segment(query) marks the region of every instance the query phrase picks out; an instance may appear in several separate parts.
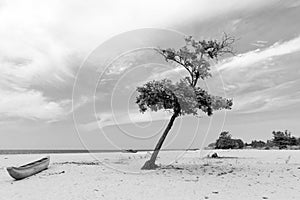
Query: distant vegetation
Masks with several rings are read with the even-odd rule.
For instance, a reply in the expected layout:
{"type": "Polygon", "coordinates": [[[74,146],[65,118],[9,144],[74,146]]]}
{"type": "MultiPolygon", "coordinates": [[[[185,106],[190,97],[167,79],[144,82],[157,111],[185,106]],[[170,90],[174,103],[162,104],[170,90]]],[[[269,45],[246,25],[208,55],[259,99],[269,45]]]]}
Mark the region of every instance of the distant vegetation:
{"type": "Polygon", "coordinates": [[[291,132],[287,130],[283,131],[285,132],[281,131],[274,131],[272,132],[273,136],[273,138],[272,140],[268,140],[266,144],[267,147],[274,147],[274,146],[279,148],[280,149],[289,148],[287,147],[296,146],[300,146],[300,138],[297,138],[291,135],[291,132]]]}
{"type": "Polygon", "coordinates": [[[215,148],[218,149],[242,149],[244,146],[244,142],[240,139],[232,139],[232,138],[228,131],[223,131],[220,135],[215,144],[215,148]]]}
{"type": "Polygon", "coordinates": [[[250,143],[249,144],[245,143],[240,139],[233,139],[231,135],[228,131],[223,131],[218,138],[215,143],[212,143],[208,145],[209,148],[218,149],[241,149],[245,148],[250,149],[248,148],[261,149],[299,149],[300,151],[300,138],[296,138],[295,136],[292,136],[290,131],[286,130],[284,131],[274,131],[272,132],[273,138],[265,142],[261,140],[257,141],[258,140],[254,140],[250,143]]]}

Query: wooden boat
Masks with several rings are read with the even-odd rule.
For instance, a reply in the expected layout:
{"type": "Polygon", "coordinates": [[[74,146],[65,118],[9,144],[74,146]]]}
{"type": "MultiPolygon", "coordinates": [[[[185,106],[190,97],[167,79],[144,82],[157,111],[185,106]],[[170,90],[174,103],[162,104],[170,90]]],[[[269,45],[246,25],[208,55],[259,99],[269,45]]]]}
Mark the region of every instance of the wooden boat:
{"type": "Polygon", "coordinates": [[[27,177],[31,176],[40,172],[48,168],[50,161],[50,157],[48,156],[38,160],[19,167],[8,167],[7,170],[10,176],[17,180],[23,179],[27,177]]]}

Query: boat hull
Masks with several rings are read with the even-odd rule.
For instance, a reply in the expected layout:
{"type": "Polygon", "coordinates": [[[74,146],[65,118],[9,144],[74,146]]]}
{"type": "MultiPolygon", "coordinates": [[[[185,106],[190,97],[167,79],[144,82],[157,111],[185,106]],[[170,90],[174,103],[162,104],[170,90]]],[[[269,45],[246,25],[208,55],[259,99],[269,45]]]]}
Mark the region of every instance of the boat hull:
{"type": "Polygon", "coordinates": [[[18,180],[20,180],[28,177],[38,173],[42,171],[47,169],[49,165],[50,161],[50,156],[43,158],[34,162],[24,165],[20,167],[8,167],[7,170],[10,176],[15,179],[18,180]]]}

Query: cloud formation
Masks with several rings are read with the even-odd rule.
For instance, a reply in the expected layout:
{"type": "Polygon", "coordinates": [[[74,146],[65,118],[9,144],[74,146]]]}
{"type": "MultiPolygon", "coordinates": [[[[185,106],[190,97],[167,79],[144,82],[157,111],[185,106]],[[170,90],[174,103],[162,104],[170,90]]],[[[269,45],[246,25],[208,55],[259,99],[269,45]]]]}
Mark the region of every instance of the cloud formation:
{"type": "Polygon", "coordinates": [[[282,43],[278,42],[269,47],[266,48],[262,50],[258,49],[242,54],[230,58],[222,61],[216,67],[219,71],[237,68],[241,68],[248,67],[255,64],[256,63],[264,61],[268,59],[272,59],[272,57],[281,56],[299,51],[300,51],[300,36],[298,36],[298,37],[282,43]]]}
{"type": "Polygon", "coordinates": [[[298,56],[300,52],[300,36],[299,36],[288,41],[282,42],[277,42],[270,46],[263,49],[259,49],[242,54],[222,61],[216,65],[217,70],[219,70],[225,82],[225,91],[234,98],[234,111],[240,113],[254,113],[279,110],[279,109],[294,105],[299,102],[298,97],[292,96],[299,91],[297,77],[292,70],[296,69],[293,58],[298,56]]]}
{"type": "Polygon", "coordinates": [[[43,96],[44,95],[40,92],[32,90],[22,90],[14,92],[10,91],[0,90],[0,114],[1,118],[6,118],[8,117],[13,118],[17,117],[36,120],[45,120],[47,121],[59,118],[64,116],[65,112],[63,108],[65,104],[69,103],[64,101],[58,102],[52,101],[43,96]]]}
{"type": "Polygon", "coordinates": [[[169,118],[170,114],[164,111],[154,112],[147,112],[143,114],[140,113],[136,110],[132,110],[128,113],[120,113],[104,112],[97,114],[97,121],[91,122],[85,124],[81,124],[79,127],[81,130],[88,131],[96,130],[100,128],[103,128],[109,126],[116,125],[131,124],[135,124],[145,122],[149,122],[167,119],[169,118]]]}
{"type": "MultiPolygon", "coordinates": [[[[204,21],[220,15],[246,9],[250,10],[277,2],[277,0],[268,1],[250,0],[242,1],[234,0],[221,5],[220,0],[206,1],[191,0],[187,1],[163,1],[159,0],[143,1],[136,0],[128,1],[118,0],[90,1],[86,2],[69,0],[63,1],[56,0],[48,1],[29,0],[25,1],[11,0],[2,2],[0,6],[0,92],[3,99],[0,114],[8,116],[42,119],[52,119],[63,115],[61,113],[69,113],[70,105],[62,102],[70,102],[71,97],[62,99],[57,96],[57,92],[44,92],[50,88],[62,88],[67,84],[71,85],[77,68],[84,57],[100,44],[113,36],[129,30],[148,27],[169,28],[175,28],[188,21],[204,21]],[[5,107],[8,100],[12,107],[20,108],[20,112],[5,107]],[[20,97],[25,97],[26,101],[16,101],[20,97]],[[78,61],[75,65],[73,60],[78,61]]],[[[69,94],[71,91],[59,91],[63,93],[69,94]]]]}

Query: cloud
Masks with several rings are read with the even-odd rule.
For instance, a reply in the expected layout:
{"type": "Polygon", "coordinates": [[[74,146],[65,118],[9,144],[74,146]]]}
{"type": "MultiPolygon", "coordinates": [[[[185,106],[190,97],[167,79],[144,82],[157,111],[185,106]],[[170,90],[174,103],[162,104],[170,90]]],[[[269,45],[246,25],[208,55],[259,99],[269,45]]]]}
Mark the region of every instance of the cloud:
{"type": "Polygon", "coordinates": [[[13,1],[11,2],[5,2],[1,9],[0,16],[0,21],[1,25],[0,30],[0,66],[1,79],[7,79],[11,82],[24,86],[43,83],[53,84],[57,82],[62,82],[64,76],[73,76],[69,68],[67,61],[71,53],[66,45],[59,41],[54,37],[53,33],[47,30],[57,18],[54,13],[48,12],[53,10],[57,5],[54,3],[49,3],[45,5],[37,2],[38,9],[33,9],[31,1],[18,1],[20,2],[13,1]]]}
{"type": "MultiPolygon", "coordinates": [[[[225,72],[222,77],[225,77],[227,85],[226,90],[229,96],[234,99],[233,111],[237,113],[254,113],[270,111],[278,111],[281,109],[287,109],[299,104],[299,96],[300,92],[299,87],[300,80],[297,76],[293,76],[293,65],[288,62],[283,65],[274,60],[273,66],[269,69],[262,69],[260,63],[257,64],[260,68],[248,68],[248,70],[242,72],[231,70],[225,72]],[[227,78],[227,74],[233,75],[227,78]]],[[[278,60],[282,60],[282,58],[278,58],[278,60]]]]}
{"type": "Polygon", "coordinates": [[[258,112],[273,111],[277,110],[277,111],[282,108],[285,108],[289,106],[295,105],[299,105],[300,102],[299,95],[297,99],[291,99],[289,95],[285,95],[285,96],[276,97],[268,99],[265,99],[265,104],[262,106],[256,109],[254,109],[250,111],[248,111],[248,113],[250,112],[254,113],[258,112]]]}
{"type": "Polygon", "coordinates": [[[254,43],[251,43],[251,45],[259,47],[265,47],[268,42],[267,41],[263,41],[259,40],[254,43]]]}
{"type": "MultiPolygon", "coordinates": [[[[252,72],[246,75],[253,74],[256,76],[263,73],[268,73],[274,71],[274,69],[270,69],[264,70],[263,67],[267,65],[261,63],[267,62],[271,65],[272,63],[268,62],[274,58],[275,57],[281,56],[293,53],[300,51],[300,36],[285,42],[278,42],[262,50],[258,49],[251,51],[226,59],[222,60],[217,64],[212,66],[212,71],[213,77],[217,76],[220,72],[225,73],[223,77],[226,81],[226,76],[228,75],[232,78],[237,78],[241,75],[237,75],[239,71],[233,71],[237,69],[241,69],[250,70],[246,67],[257,67],[260,62],[260,69],[256,72],[252,72]]],[[[172,69],[167,70],[161,73],[158,73],[151,76],[150,79],[160,79],[166,77],[178,76],[179,73],[182,77],[189,74],[183,72],[187,71],[182,67],[179,66],[172,69]]],[[[238,88],[236,87],[237,83],[230,84],[230,80],[228,85],[224,85],[224,89],[227,91],[238,88]]],[[[265,45],[268,41],[257,41],[257,44],[261,45],[265,45]]],[[[242,82],[237,84],[241,86],[245,82],[246,81],[240,80],[242,82]]],[[[246,85],[254,83],[250,80],[246,85]]]]}
{"type": "Polygon", "coordinates": [[[136,111],[131,111],[128,113],[117,113],[105,112],[97,114],[97,121],[95,121],[83,124],[80,125],[79,128],[86,131],[91,131],[109,126],[127,124],[135,124],[145,122],[149,122],[161,120],[168,119],[170,115],[166,112],[165,111],[153,112],[147,112],[143,114],[140,113],[136,111]]]}
{"type": "Polygon", "coordinates": [[[66,94],[70,92],[62,89],[65,84],[72,84],[75,72],[81,61],[92,50],[100,44],[115,35],[129,30],[148,27],[169,28],[174,28],[191,19],[204,20],[226,13],[246,8],[253,9],[267,3],[262,3],[258,0],[250,0],[244,1],[234,0],[222,5],[218,0],[210,1],[200,1],[196,0],[184,1],[162,1],[158,0],[144,1],[135,0],[129,1],[118,0],[114,1],[107,0],[99,1],[74,1],[68,0],[64,1],[54,0],[49,1],[29,0],[25,1],[11,0],[1,2],[0,14],[0,93],[2,97],[0,114],[4,116],[38,119],[51,119],[58,118],[70,109],[69,104],[61,103],[71,100],[59,99],[53,88],[60,88],[60,92],[66,94]],[[10,106],[15,105],[15,110],[10,106]],[[6,102],[11,101],[11,105],[6,102]]]}
{"type": "Polygon", "coordinates": [[[300,49],[300,36],[297,37],[293,39],[282,43],[278,42],[267,48],[262,50],[258,49],[242,54],[236,56],[228,59],[226,59],[221,62],[217,64],[216,68],[221,71],[223,70],[227,70],[237,68],[241,68],[248,67],[255,64],[256,63],[264,61],[270,59],[272,59],[272,57],[280,56],[293,53],[299,51],[300,49]]]}
{"type": "Polygon", "coordinates": [[[10,117],[14,118],[17,117],[36,120],[40,119],[41,120],[52,120],[64,116],[65,112],[63,106],[68,103],[64,101],[58,102],[52,101],[44,97],[42,93],[38,91],[30,90],[25,90],[14,92],[10,91],[6,91],[0,90],[0,114],[1,118],[10,117]]]}
{"type": "MultiPolygon", "coordinates": [[[[298,102],[297,98],[292,98],[293,93],[298,91],[298,82],[293,72],[295,68],[294,62],[298,62],[300,59],[291,59],[298,56],[300,51],[300,36],[297,37],[285,42],[277,42],[270,46],[263,49],[258,49],[244,53],[234,57],[223,60],[215,66],[216,71],[213,72],[215,73],[219,71],[225,84],[224,88],[228,96],[234,99],[233,111],[239,113],[256,113],[260,112],[273,111],[291,106],[298,102]]],[[[266,41],[258,41],[257,44],[266,44],[266,41]]]]}
{"type": "Polygon", "coordinates": [[[236,97],[235,100],[234,111],[238,113],[254,113],[272,111],[278,111],[281,109],[288,108],[289,106],[298,105],[300,104],[299,93],[295,98],[291,95],[285,95],[279,96],[274,95],[271,91],[269,94],[264,94],[264,92],[260,91],[259,92],[249,93],[251,94],[236,97]]]}

